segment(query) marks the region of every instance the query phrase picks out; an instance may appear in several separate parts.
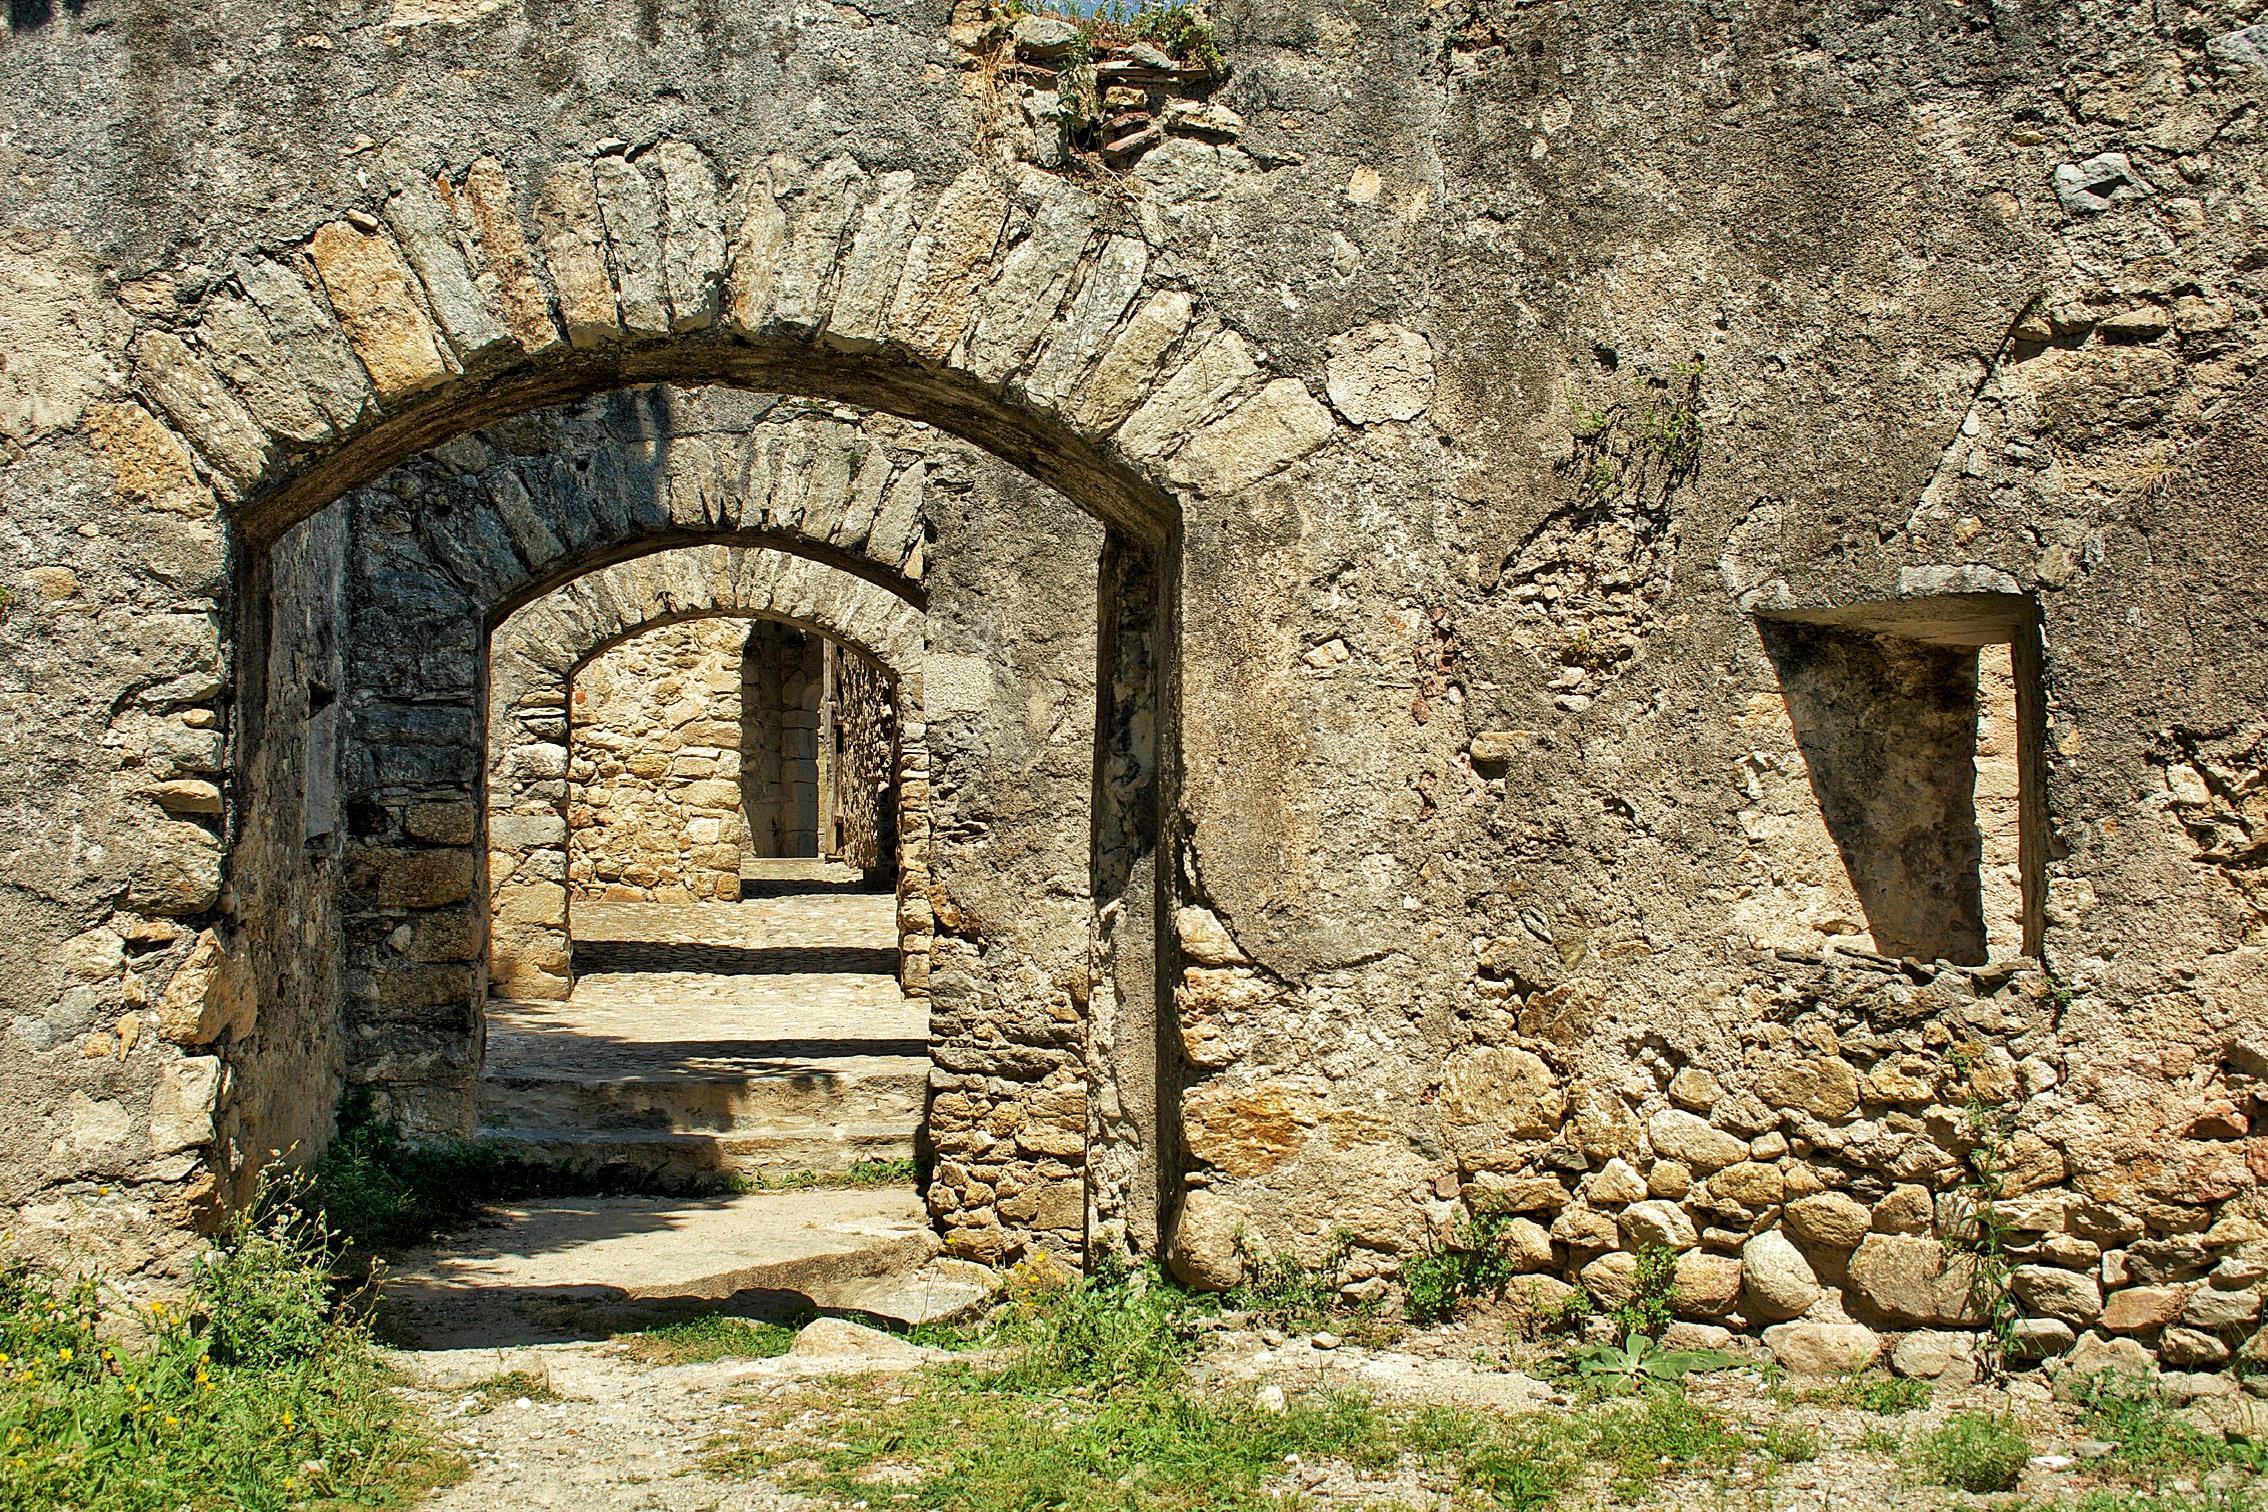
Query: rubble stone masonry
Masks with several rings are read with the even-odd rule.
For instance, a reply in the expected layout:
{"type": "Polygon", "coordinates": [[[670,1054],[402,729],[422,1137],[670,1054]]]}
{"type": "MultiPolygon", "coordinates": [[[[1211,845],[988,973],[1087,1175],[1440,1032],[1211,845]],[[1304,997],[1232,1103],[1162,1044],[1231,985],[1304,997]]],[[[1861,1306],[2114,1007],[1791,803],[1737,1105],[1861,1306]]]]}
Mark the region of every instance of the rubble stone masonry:
{"type": "Polygon", "coordinates": [[[2268,1231],[2268,639],[2265,635],[2268,35],[2247,5],[1703,8],[1657,0],[1218,8],[1223,70],[1144,68],[1140,128],[1101,146],[1065,134],[1050,75],[981,7],[677,7],[395,6],[358,21],[221,0],[190,13],[38,8],[0,44],[9,172],[0,176],[0,857],[0,1186],[33,1250],[173,1271],[270,1150],[318,1145],[342,1087],[364,1086],[418,1138],[469,1130],[495,951],[484,913],[518,790],[579,780],[563,730],[494,771],[499,628],[555,595],[588,625],[705,618],[755,593],[803,634],[883,600],[922,620],[919,717],[893,662],[904,981],[932,1001],[929,1211],[956,1250],[992,1260],[1110,1244],[1220,1287],[1261,1252],[1343,1253],[1355,1295],[1390,1295],[1405,1257],[1488,1211],[1538,1283],[1614,1297],[1648,1244],[1672,1248],[1692,1319],[1761,1333],[1785,1359],[1952,1370],[1981,1322],[1964,1245],[1992,1203],[2022,1350],[2215,1369],[2258,1359],[2268,1231]]]}

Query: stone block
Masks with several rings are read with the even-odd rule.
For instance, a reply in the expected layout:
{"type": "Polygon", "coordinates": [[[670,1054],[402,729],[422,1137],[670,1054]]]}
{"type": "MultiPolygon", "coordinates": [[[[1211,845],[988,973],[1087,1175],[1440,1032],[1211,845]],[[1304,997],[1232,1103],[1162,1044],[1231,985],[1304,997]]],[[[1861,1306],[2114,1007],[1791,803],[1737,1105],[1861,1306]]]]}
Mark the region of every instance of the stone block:
{"type": "Polygon", "coordinates": [[[1720,1317],[1732,1312],[1743,1295],[1743,1261],[1731,1257],[1692,1250],[1679,1257],[1675,1272],[1679,1311],[1682,1316],[1720,1317]]]}
{"type": "Polygon", "coordinates": [[[1816,1377],[1856,1373],[1870,1366],[1882,1352],[1880,1338],[1872,1329],[1853,1323],[1788,1322],[1765,1330],[1764,1338],[1777,1363],[1791,1375],[1816,1377]]]}
{"type": "Polygon", "coordinates": [[[394,405],[447,381],[451,368],[440,333],[423,311],[415,291],[415,275],[391,241],[383,236],[365,233],[341,220],[320,226],[307,245],[308,256],[347,337],[382,403],[394,405]]]}
{"type": "Polygon", "coordinates": [[[542,287],[520,223],[512,189],[499,161],[485,156],[475,160],[467,172],[459,204],[477,235],[483,264],[480,280],[484,286],[492,286],[512,335],[523,351],[533,354],[558,345],[562,337],[551,318],[549,299],[542,287]]]}
{"type": "Polygon", "coordinates": [[[137,340],[133,349],[137,372],[143,384],[198,453],[239,493],[257,484],[273,457],[271,438],[233,393],[179,337],[168,331],[150,331],[137,340]]]}
{"type": "Polygon", "coordinates": [[[213,1116],[221,1084],[222,1064],[217,1056],[184,1057],[167,1065],[162,1072],[150,1107],[150,1131],[153,1156],[164,1156],[186,1149],[211,1144],[216,1137],[213,1116]]]}
{"type": "Polygon", "coordinates": [[[590,166],[586,162],[574,161],[555,166],[539,187],[535,208],[543,259],[549,269],[569,342],[580,349],[613,341],[621,334],[614,289],[607,262],[605,229],[590,166]]]}
{"type": "Polygon", "coordinates": [[[2232,1354],[2229,1346],[2217,1337],[2201,1330],[2175,1325],[2165,1329],[2159,1344],[2159,1356],[2164,1364],[2186,1369],[2215,1369],[2226,1363],[2232,1354]]]}
{"type": "Polygon", "coordinates": [[[1683,1251],[1698,1245],[1698,1233],[1691,1219],[1673,1203],[1657,1199],[1639,1202],[1625,1209],[1619,1220],[1620,1237],[1624,1246],[1633,1250],[1656,1245],[1683,1251]]]}
{"type": "Polygon", "coordinates": [[[2028,1311],[2059,1319],[2080,1330],[2093,1325],[2102,1314],[2103,1300],[2100,1285],[2093,1276],[2052,1266],[2026,1265],[2016,1267],[2011,1278],[2012,1292],[2028,1311]]]}
{"type": "Polygon", "coordinates": [[[1914,1326],[1974,1327],[1982,1322],[1981,1311],[1973,1294],[1976,1266],[1972,1257],[1948,1254],[1937,1241],[1871,1233],[1860,1242],[1850,1260],[1847,1301],[1852,1300],[1893,1323],[1914,1326]]]}
{"type": "Polygon", "coordinates": [[[1749,1149],[1745,1140],[1712,1128],[1708,1122],[1692,1113],[1676,1109],[1667,1109],[1657,1113],[1647,1123],[1647,1133],[1655,1154],[1661,1158],[1675,1160],[1703,1173],[1712,1172],[1745,1159],[1749,1149]]]}
{"type": "Polygon", "coordinates": [[[1244,1264],[1239,1242],[1250,1212],[1245,1208],[1206,1189],[1194,1189],[1186,1195],[1166,1253],[1167,1266],[1182,1283],[1198,1291],[1225,1291],[1243,1280],[1244,1264]]]}
{"type": "Polygon", "coordinates": [[[2262,1313],[2262,1297],[2257,1290],[2223,1290],[2216,1287],[2199,1288],[2191,1294],[2180,1315],[2180,1321],[2188,1327],[2212,1331],[2249,1329],[2260,1321],[2262,1313]]]}
{"type": "Polygon", "coordinates": [[[1252,1084],[1206,1083],[1183,1094],[1184,1141],[1194,1157],[1234,1177],[1259,1176],[1290,1159],[1304,1144],[1322,1112],[1321,1096],[1306,1085],[1283,1080],[1252,1084]]]}
{"type": "Polygon", "coordinates": [[[388,849],[372,847],[354,858],[356,885],[378,907],[431,908],[465,901],[471,896],[476,860],[470,851],[459,849],[388,849]]]}
{"type": "Polygon", "coordinates": [[[1780,1057],[1757,1079],[1756,1094],[1771,1107],[1798,1111],[1830,1123],[1849,1117],[1859,1106],[1859,1086],[1856,1071],[1842,1058],[1829,1056],[1812,1058],[1780,1057]]]}
{"type": "Polygon", "coordinates": [[[474,361],[518,347],[501,319],[492,311],[463,259],[451,213],[430,183],[414,175],[385,205],[385,217],[401,244],[401,250],[423,284],[428,302],[450,343],[465,361],[474,361]]]}
{"type": "Polygon", "coordinates": [[[1783,1221],[1786,1227],[1799,1241],[1830,1250],[1847,1251],[1856,1247],[1872,1229],[1872,1214],[1866,1207],[1841,1192],[1822,1192],[1787,1203],[1783,1221]]]}
{"type": "Polygon", "coordinates": [[[2100,1319],[2101,1328],[2112,1334],[2125,1335],[2146,1334],[2168,1325],[2181,1315],[2190,1298],[2193,1288],[2179,1285],[2163,1286],[2134,1286],[2113,1292],[2106,1301],[2100,1319]]]}
{"type": "Polygon", "coordinates": [[[1326,391],[1332,405],[1352,424],[1368,426],[1390,421],[1410,421],[1424,414],[1431,405],[1434,378],[1432,345],[1423,335],[1396,324],[1376,323],[1331,339],[1326,364],[1326,391]]]}
{"type": "Polygon", "coordinates": [[[2058,1400],[2074,1401],[2083,1393],[2090,1378],[2107,1371],[2139,1379],[2155,1374],[2155,1355],[2135,1340],[2127,1338],[2112,1339],[2099,1332],[2088,1332],[2081,1335],[2065,1356],[2054,1377],[2054,1394],[2058,1400]]]}
{"type": "Polygon", "coordinates": [[[1822,1288],[1811,1266],[1799,1250],[1779,1232],[1769,1230],[1748,1240],[1742,1249],[1747,1310],[1768,1321],[1795,1318],[1806,1312],[1821,1295],[1822,1288]]]}
{"type": "Polygon", "coordinates": [[[1175,457],[1168,475],[1209,495],[1222,496],[1237,494],[1315,452],[1330,441],[1337,429],[1331,415],[1296,378],[1275,379],[1220,420],[1196,432],[1175,457]]]}
{"type": "Polygon", "coordinates": [[[1781,1204],[1784,1196],[1784,1177],[1776,1165],[1752,1161],[1741,1161],[1722,1169],[1707,1179],[1706,1187],[1711,1199],[1731,1202],[1748,1209],[1760,1210],[1781,1204]]]}
{"type": "Polygon", "coordinates": [[[1970,1334],[1920,1329],[1903,1335],[1891,1352],[1891,1367],[1901,1376],[1964,1385],[1975,1380],[1977,1365],[1975,1338],[1970,1334]]]}
{"type": "Polygon", "coordinates": [[[1581,1268],[1579,1278],[1595,1304],[1605,1308],[1617,1307],[1628,1301],[1636,1290],[1637,1257],[1627,1252],[1614,1251],[1598,1257],[1581,1268]]]}
{"type": "Polygon", "coordinates": [[[168,917],[184,917],[204,913],[216,904],[221,889],[222,853],[219,839],[201,826],[185,821],[162,821],[149,827],[149,851],[129,884],[125,906],[137,912],[168,917]]]}
{"type": "Polygon", "coordinates": [[[1444,1072],[1440,1102],[1441,1114],[1454,1149],[1475,1151],[1497,1147],[1510,1140],[1549,1138],[1557,1133],[1565,1115],[1566,1098],[1556,1075],[1541,1058],[1525,1050],[1496,1047],[1462,1051],[1451,1058],[1444,1072]]]}

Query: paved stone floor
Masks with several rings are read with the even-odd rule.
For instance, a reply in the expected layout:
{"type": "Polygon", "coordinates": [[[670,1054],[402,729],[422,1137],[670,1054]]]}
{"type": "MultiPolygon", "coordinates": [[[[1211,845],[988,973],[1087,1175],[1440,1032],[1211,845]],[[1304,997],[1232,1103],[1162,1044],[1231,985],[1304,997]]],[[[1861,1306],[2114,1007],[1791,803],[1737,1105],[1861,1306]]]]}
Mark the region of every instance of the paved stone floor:
{"type": "Polygon", "coordinates": [[[564,1003],[500,1002],[491,1004],[487,1064],[490,1075],[548,1072],[629,1077],[689,1071],[715,1075],[741,1070],[779,1071],[786,1060],[926,1054],[927,1003],[904,998],[896,985],[894,900],[889,894],[829,890],[732,903],[681,905],[585,902],[574,905],[573,922],[579,973],[572,999],[564,1003]]]}

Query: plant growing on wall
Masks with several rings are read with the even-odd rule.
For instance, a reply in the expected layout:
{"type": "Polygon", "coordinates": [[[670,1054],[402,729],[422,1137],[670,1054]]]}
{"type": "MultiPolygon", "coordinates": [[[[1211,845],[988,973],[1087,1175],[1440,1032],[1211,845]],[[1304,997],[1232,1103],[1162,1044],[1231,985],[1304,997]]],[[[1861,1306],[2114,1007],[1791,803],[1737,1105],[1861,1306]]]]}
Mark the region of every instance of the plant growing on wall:
{"type": "MultiPolygon", "coordinates": [[[[2006,1360],[2012,1348],[2018,1309],[2013,1294],[2014,1262],[2007,1253],[2011,1231],[1997,1206],[2005,1194],[2005,1165],[2010,1135],[2004,1116],[1996,1114],[1972,1090],[1964,1114],[1967,1148],[1962,1155],[1963,1169],[1956,1185],[1956,1220],[1947,1226],[1939,1242],[1949,1259],[1964,1258],[1970,1269],[1970,1304],[1984,1324],[1984,1367],[1993,1376],[2005,1375],[2006,1360]]],[[[1955,1055],[1952,1062],[1966,1074],[1966,1060],[1955,1055]]]]}

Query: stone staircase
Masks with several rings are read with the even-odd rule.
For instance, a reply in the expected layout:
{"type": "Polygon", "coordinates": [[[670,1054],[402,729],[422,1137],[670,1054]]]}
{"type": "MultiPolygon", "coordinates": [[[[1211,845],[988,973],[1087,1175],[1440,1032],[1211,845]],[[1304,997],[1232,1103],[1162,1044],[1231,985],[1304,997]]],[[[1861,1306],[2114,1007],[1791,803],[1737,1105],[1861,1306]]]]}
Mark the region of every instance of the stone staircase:
{"type": "Polygon", "coordinates": [[[532,1158],[588,1169],[621,1169],[692,1186],[727,1173],[778,1180],[795,1172],[837,1173],[858,1161],[911,1159],[923,1112],[928,1068],[926,1003],[903,999],[893,978],[894,904],[889,895],[860,892],[826,876],[787,874],[746,902],[689,905],[579,903],[575,920],[578,978],[573,998],[565,1003],[492,1002],[482,1100],[482,1136],[524,1147],[532,1158]]]}

